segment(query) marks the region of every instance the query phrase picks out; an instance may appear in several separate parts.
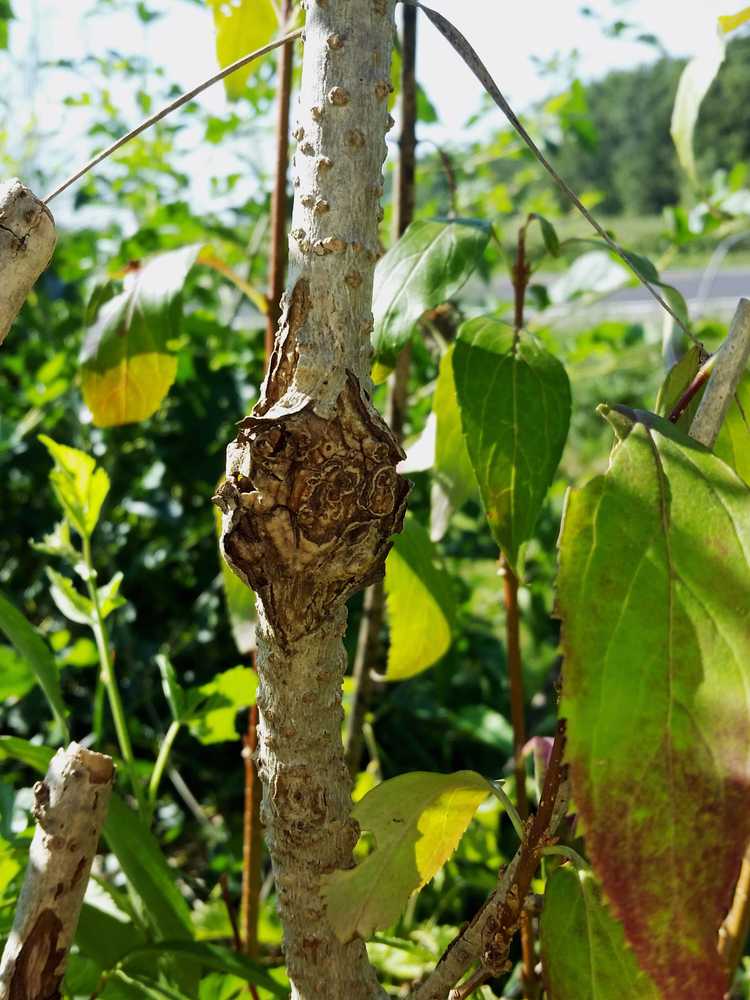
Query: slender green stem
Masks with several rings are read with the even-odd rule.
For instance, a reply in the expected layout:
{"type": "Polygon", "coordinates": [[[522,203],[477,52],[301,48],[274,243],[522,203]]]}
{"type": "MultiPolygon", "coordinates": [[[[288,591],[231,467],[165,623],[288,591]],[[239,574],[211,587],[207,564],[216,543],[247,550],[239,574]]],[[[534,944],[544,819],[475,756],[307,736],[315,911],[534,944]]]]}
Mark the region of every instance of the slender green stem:
{"type": "Polygon", "coordinates": [[[489,783],[492,793],[499,800],[506,812],[520,840],[523,841],[526,832],[524,822],[512,801],[502,787],[500,782],[490,780],[489,783]]]}
{"type": "Polygon", "coordinates": [[[83,537],[83,560],[86,567],[86,585],[94,612],[94,622],[92,626],[99,656],[102,682],[106,691],[115,727],[120,752],[125,764],[141,814],[145,815],[145,804],[141,787],[136,773],[135,760],[123,706],[116,678],[114,663],[111,651],[108,632],[101,609],[96,583],[96,575],[92,559],[90,539],[83,537]]]}
{"type": "Polygon", "coordinates": [[[158,791],[162,777],[167,765],[173,743],[181,727],[181,723],[177,721],[172,721],[166,733],[161,745],[150,779],[148,789],[148,798],[149,804],[152,810],[156,800],[158,791]]]}
{"type": "Polygon", "coordinates": [[[571,861],[579,870],[586,871],[590,871],[590,866],[586,860],[576,851],[567,845],[559,844],[557,845],[551,845],[543,848],[541,853],[545,856],[550,855],[561,856],[571,861]]]}

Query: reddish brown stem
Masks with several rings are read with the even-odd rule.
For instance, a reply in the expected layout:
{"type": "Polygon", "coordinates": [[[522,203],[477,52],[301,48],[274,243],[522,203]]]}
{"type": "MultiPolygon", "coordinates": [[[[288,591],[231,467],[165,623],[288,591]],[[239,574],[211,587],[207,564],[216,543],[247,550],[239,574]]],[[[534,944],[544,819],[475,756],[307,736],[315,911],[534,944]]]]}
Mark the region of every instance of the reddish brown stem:
{"type": "Polygon", "coordinates": [[[242,950],[242,943],[239,931],[235,907],[230,895],[227,875],[223,873],[219,876],[219,881],[222,897],[232,930],[233,942],[234,949],[240,953],[242,950]]]}
{"type": "Polygon", "coordinates": [[[245,794],[243,824],[243,875],[241,909],[241,934],[245,953],[250,956],[256,956],[258,948],[258,924],[261,886],[262,830],[260,819],[260,810],[262,791],[254,758],[257,742],[258,708],[254,704],[249,711],[247,731],[243,741],[243,757],[245,773],[245,794]]]}
{"type": "MultiPolygon", "coordinates": [[[[529,813],[526,785],[526,771],[523,753],[526,742],[525,699],[520,644],[520,619],[518,601],[518,578],[505,557],[501,556],[504,586],[504,599],[506,614],[506,650],[510,688],[511,714],[514,742],[514,771],[515,775],[517,808],[522,819],[526,819],[529,813]]],[[[524,325],[525,296],[531,272],[526,252],[526,236],[527,222],[519,228],[516,257],[512,270],[512,280],[514,292],[514,326],[516,341],[524,325]]],[[[523,912],[520,920],[524,997],[528,1000],[535,1000],[539,993],[539,982],[535,970],[535,947],[533,922],[528,913],[523,912]]]]}
{"type": "MultiPolygon", "coordinates": [[[[276,154],[275,177],[271,208],[271,229],[270,272],[267,321],[265,339],[265,351],[266,359],[270,358],[280,317],[280,303],[285,285],[288,251],[287,236],[289,139],[291,93],[293,62],[293,45],[289,43],[280,49],[278,71],[278,88],[276,130],[276,154]]],[[[282,0],[282,22],[286,24],[292,12],[292,0],[282,0]]]]}
{"type": "MultiPolygon", "coordinates": [[[[508,969],[507,957],[514,936],[518,928],[525,899],[528,894],[544,848],[554,843],[556,829],[564,817],[568,802],[565,767],[563,761],[565,742],[565,721],[559,720],[538,809],[533,819],[528,820],[524,840],[506,872],[502,873],[498,887],[444,953],[433,972],[411,995],[411,1000],[443,1000],[453,984],[478,960],[482,966],[469,982],[474,989],[508,969]]],[[[466,996],[465,989],[460,988],[450,992],[451,998],[466,996]]]]}
{"type": "Polygon", "coordinates": [[[704,363],[696,374],[675,405],[669,415],[669,421],[676,424],[688,408],[695,397],[706,384],[711,376],[713,367],[704,363]]]}

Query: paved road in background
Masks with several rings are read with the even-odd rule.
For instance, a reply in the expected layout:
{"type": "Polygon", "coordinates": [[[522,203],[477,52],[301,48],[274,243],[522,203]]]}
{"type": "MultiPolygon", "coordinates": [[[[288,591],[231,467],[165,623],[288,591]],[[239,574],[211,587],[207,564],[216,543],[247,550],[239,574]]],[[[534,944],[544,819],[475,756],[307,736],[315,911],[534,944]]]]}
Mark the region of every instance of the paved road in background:
{"type": "MultiPolygon", "coordinates": [[[[663,271],[662,280],[678,289],[693,309],[703,303],[701,312],[717,315],[734,312],[739,297],[750,298],[750,267],[721,269],[710,281],[704,277],[704,269],[663,271]]],[[[624,310],[629,314],[649,313],[658,309],[658,305],[642,285],[629,287],[613,293],[603,302],[597,304],[596,311],[610,312],[616,305],[618,313],[624,310]]],[[[502,297],[512,298],[510,281],[503,281],[498,290],[502,297]]],[[[545,284],[551,283],[557,276],[553,274],[538,275],[535,280],[545,284]]]]}

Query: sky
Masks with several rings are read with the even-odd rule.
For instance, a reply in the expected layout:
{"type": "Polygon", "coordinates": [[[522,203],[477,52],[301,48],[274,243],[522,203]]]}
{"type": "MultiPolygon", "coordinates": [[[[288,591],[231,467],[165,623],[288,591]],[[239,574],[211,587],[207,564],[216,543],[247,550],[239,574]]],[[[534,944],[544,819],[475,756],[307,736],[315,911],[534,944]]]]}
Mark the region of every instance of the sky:
{"type": "MultiPolygon", "coordinates": [[[[670,53],[687,56],[697,51],[715,31],[717,15],[736,12],[743,4],[738,0],[564,0],[431,0],[431,5],[452,20],[476,48],[507,98],[520,111],[552,93],[562,77],[539,74],[539,64],[561,59],[564,63],[575,50],[577,75],[584,79],[600,76],[612,68],[627,67],[656,58],[656,49],[637,41],[605,38],[601,27],[619,18],[637,23],[642,31],[657,35],[670,53]],[[597,17],[584,17],[580,9],[585,5],[593,9],[597,17]]],[[[12,0],[16,18],[11,27],[11,53],[16,66],[27,64],[30,52],[43,60],[61,58],[76,60],[90,52],[102,52],[115,48],[123,52],[141,53],[167,69],[167,77],[186,88],[215,72],[212,20],[208,4],[176,0],[148,0],[148,4],[165,15],[145,26],[138,22],[122,0],[112,0],[108,12],[92,15],[93,0],[12,0]]],[[[432,25],[422,18],[419,31],[418,76],[441,116],[441,125],[432,128],[431,139],[442,142],[463,137],[466,119],[479,108],[480,86],[432,25]]],[[[76,115],[60,107],[60,80],[47,70],[35,75],[14,72],[7,56],[0,56],[0,88],[14,100],[17,119],[32,111],[49,130],[58,132],[57,153],[64,161],[77,144],[69,130],[76,115]]],[[[215,114],[228,112],[221,85],[199,98],[215,114]]],[[[500,124],[500,112],[492,109],[478,127],[500,124]]]]}

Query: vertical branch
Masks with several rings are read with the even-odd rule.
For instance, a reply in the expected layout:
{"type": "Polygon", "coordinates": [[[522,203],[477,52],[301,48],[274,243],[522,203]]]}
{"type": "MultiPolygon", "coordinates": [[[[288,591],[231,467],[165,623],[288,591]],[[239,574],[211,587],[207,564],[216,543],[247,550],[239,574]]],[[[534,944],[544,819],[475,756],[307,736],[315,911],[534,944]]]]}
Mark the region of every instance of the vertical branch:
{"type": "MultiPolygon", "coordinates": [[[[526,789],[526,771],[523,753],[526,742],[525,699],[520,643],[520,620],[518,600],[518,577],[502,554],[500,561],[503,580],[506,617],[506,647],[509,678],[514,751],[514,766],[517,806],[521,818],[525,820],[530,815],[526,789]]],[[[531,271],[526,252],[526,236],[527,222],[519,228],[516,256],[512,271],[512,281],[514,293],[514,336],[517,343],[525,322],[525,298],[531,271]]],[[[530,915],[524,910],[521,915],[522,974],[525,999],[532,1000],[539,995],[539,984],[535,969],[536,961],[535,956],[534,929],[530,915]]]]}
{"type": "MultiPolygon", "coordinates": [[[[289,42],[280,49],[277,72],[278,82],[277,109],[275,134],[276,160],[271,206],[271,244],[269,260],[269,281],[267,322],[264,343],[265,364],[268,368],[281,312],[281,301],[285,285],[288,253],[287,242],[287,228],[290,109],[294,54],[293,43],[289,42]]],[[[257,746],[258,707],[256,703],[250,709],[242,754],[244,764],[245,788],[243,819],[243,868],[240,916],[242,942],[246,955],[257,955],[262,860],[261,791],[255,758],[257,746]]],[[[293,10],[292,0],[282,0],[280,19],[283,26],[287,26],[293,10]]],[[[256,669],[256,659],[253,653],[253,669],[256,669]]]]}
{"type": "MultiPolygon", "coordinates": [[[[270,359],[281,312],[281,300],[285,285],[287,258],[287,214],[288,198],[287,189],[291,93],[293,62],[293,43],[289,42],[280,49],[278,64],[278,88],[275,135],[276,149],[275,179],[271,205],[271,229],[270,272],[265,349],[266,361],[270,359]]],[[[282,24],[287,25],[292,11],[292,0],[282,0],[281,17],[282,24]]]]}
{"type": "Polygon", "coordinates": [[[256,703],[249,710],[247,731],[243,739],[242,757],[244,766],[245,786],[243,817],[243,848],[242,889],[240,911],[241,938],[244,952],[253,958],[258,952],[258,926],[261,888],[262,830],[260,813],[261,791],[255,758],[257,747],[258,708],[256,703]]]}
{"type": "Polygon", "coordinates": [[[351,818],[350,780],[340,739],[342,682],[347,663],[343,643],[347,598],[381,577],[392,534],[401,529],[408,487],[395,471],[404,454],[369,399],[374,266],[377,259],[382,182],[393,26],[393,0],[308,0],[295,160],[295,195],[290,248],[290,274],[262,398],[227,449],[227,477],[214,500],[223,512],[222,549],[231,568],[258,594],[258,767],[264,791],[261,811],[273,867],[293,1000],[333,997],[366,1000],[383,997],[361,939],[339,942],[328,919],[320,884],[323,874],[350,866],[359,830],[351,818]]]}
{"type": "Polygon", "coordinates": [[[59,996],[70,947],[73,941],[92,863],[106,816],[114,778],[114,766],[111,758],[71,743],[67,750],[60,749],[52,759],[45,779],[34,786],[36,827],[29,853],[29,861],[13,924],[0,964],[0,999],[5,1000],[47,1000],[59,996]]]}
{"type": "MultiPolygon", "coordinates": [[[[394,227],[396,240],[401,236],[413,219],[415,203],[417,92],[416,69],[417,8],[402,4],[401,127],[397,173],[394,227]]],[[[354,778],[359,769],[363,746],[363,725],[373,690],[371,671],[379,661],[381,653],[381,636],[385,607],[384,585],[381,581],[368,588],[365,593],[362,616],[353,669],[354,690],[352,707],[347,726],[346,743],[347,767],[354,778]]],[[[400,353],[390,383],[386,419],[397,441],[402,444],[408,400],[408,384],[411,365],[411,345],[407,344],[400,353]]]]}

